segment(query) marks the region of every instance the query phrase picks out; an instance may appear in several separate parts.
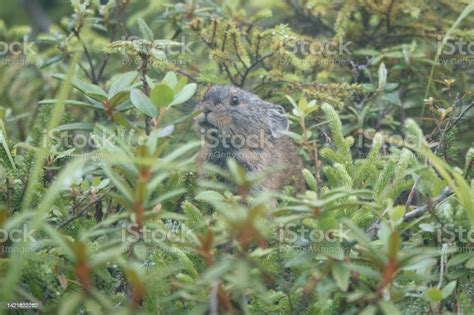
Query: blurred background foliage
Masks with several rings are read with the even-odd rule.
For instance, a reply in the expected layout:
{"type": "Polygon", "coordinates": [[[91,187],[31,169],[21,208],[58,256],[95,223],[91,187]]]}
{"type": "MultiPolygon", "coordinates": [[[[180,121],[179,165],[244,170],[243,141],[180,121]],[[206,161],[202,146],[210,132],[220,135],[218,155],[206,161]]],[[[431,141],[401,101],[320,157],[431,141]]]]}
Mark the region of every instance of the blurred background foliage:
{"type": "Polygon", "coordinates": [[[473,1],[380,0],[178,1],[98,0],[45,1],[19,0],[0,4],[0,227],[7,232],[24,227],[34,231],[34,240],[0,240],[0,301],[36,301],[45,313],[120,313],[275,314],[408,314],[471,313],[474,296],[472,240],[465,238],[474,221],[472,170],[473,148],[473,45],[473,1]],[[243,88],[284,107],[291,122],[289,134],[305,162],[306,191],[298,194],[292,186],[271,194],[246,195],[260,177],[246,173],[231,159],[224,170],[209,168],[228,182],[201,180],[193,161],[200,142],[192,127],[193,108],[208,86],[227,83],[243,88]],[[330,240],[313,240],[301,231],[324,233],[330,240]]]}

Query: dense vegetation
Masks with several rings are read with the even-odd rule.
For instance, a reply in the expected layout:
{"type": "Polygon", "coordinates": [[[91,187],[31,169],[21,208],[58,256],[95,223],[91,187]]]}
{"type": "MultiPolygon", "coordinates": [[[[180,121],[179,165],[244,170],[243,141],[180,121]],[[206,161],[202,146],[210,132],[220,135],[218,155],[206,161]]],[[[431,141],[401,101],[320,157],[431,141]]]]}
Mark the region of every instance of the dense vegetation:
{"type": "Polygon", "coordinates": [[[474,310],[474,256],[472,252],[474,215],[473,126],[474,1],[379,0],[179,1],[90,0],[46,1],[31,12],[30,1],[21,1],[32,16],[25,18],[20,2],[6,1],[0,27],[0,298],[2,310],[9,306],[4,302],[37,302],[41,310],[8,310],[13,313],[109,314],[113,312],[155,314],[449,314],[471,314],[474,310]],[[210,85],[228,84],[244,88],[265,100],[284,107],[291,122],[289,133],[305,163],[306,192],[298,193],[289,185],[279,192],[248,194],[266,174],[249,174],[231,158],[224,169],[208,168],[226,182],[200,177],[194,160],[202,142],[193,129],[194,106],[210,85]]]}

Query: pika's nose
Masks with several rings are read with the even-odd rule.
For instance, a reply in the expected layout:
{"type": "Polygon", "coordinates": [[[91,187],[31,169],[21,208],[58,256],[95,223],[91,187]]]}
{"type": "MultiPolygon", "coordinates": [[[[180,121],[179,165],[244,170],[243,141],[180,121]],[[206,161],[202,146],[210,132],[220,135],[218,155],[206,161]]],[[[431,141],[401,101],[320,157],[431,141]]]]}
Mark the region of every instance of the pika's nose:
{"type": "Polygon", "coordinates": [[[207,118],[207,116],[212,110],[209,103],[204,103],[202,107],[203,111],[205,117],[207,118]]]}

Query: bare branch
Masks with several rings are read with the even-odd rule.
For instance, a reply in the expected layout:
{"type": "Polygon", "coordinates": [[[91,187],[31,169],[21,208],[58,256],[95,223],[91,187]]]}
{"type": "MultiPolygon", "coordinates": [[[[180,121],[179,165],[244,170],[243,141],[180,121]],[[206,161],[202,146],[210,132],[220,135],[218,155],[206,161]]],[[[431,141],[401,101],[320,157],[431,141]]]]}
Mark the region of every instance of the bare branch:
{"type": "MultiPolygon", "coordinates": [[[[407,222],[413,219],[421,216],[429,210],[435,208],[439,204],[448,198],[453,193],[450,187],[446,187],[441,194],[434,199],[432,203],[417,208],[405,214],[403,218],[404,221],[407,222]]],[[[380,227],[380,219],[372,223],[370,227],[366,230],[370,238],[376,235],[380,227]]],[[[388,211],[386,210],[384,214],[388,211]]]]}
{"type": "Polygon", "coordinates": [[[403,216],[404,221],[409,221],[424,214],[428,210],[433,208],[446,199],[450,196],[451,196],[453,192],[452,191],[449,187],[446,187],[440,195],[436,197],[434,201],[429,205],[425,205],[415,209],[407,213],[403,216]]]}
{"type": "Polygon", "coordinates": [[[96,203],[101,200],[105,197],[105,194],[94,199],[84,206],[81,209],[77,214],[71,217],[59,225],[58,224],[57,229],[61,229],[63,228],[72,222],[84,215],[88,210],[92,209],[91,207],[96,203]]]}

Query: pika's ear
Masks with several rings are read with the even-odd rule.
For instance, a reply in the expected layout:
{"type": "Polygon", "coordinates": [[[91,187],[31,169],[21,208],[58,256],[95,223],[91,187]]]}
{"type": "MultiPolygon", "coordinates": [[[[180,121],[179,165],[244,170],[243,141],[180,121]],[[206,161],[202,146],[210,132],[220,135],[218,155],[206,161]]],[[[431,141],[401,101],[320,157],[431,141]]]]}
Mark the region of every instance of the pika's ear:
{"type": "Polygon", "coordinates": [[[268,124],[272,137],[278,138],[282,136],[289,128],[289,121],[285,115],[285,111],[282,106],[278,105],[273,105],[270,109],[269,107],[267,114],[268,124]]]}

